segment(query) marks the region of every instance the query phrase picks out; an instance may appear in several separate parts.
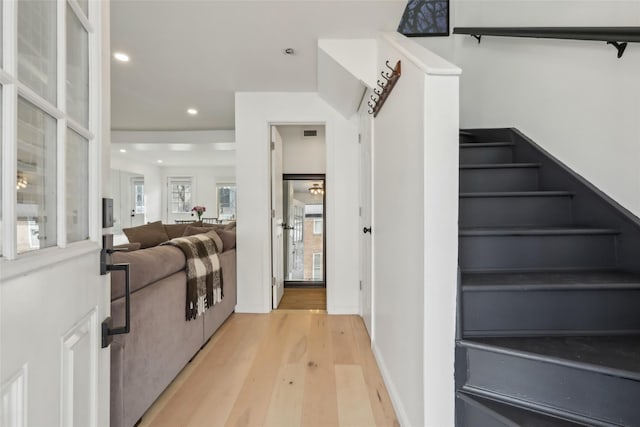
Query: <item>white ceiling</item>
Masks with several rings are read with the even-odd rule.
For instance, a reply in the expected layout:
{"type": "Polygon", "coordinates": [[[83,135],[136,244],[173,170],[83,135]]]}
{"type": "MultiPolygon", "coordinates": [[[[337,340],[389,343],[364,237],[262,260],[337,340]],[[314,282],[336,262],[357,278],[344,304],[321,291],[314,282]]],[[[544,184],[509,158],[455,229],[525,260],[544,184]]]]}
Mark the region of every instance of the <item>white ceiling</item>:
{"type": "Polygon", "coordinates": [[[234,91],[317,91],[317,42],[319,38],[353,38],[374,37],[381,31],[396,30],[407,0],[290,0],[286,1],[258,0],[251,1],[185,0],[113,0],[111,4],[111,47],[113,52],[122,51],[130,55],[131,62],[124,64],[112,60],[112,130],[159,130],[234,129],[234,91]],[[188,116],[185,110],[190,107],[198,108],[198,116],[188,116]],[[285,56],[282,51],[290,46],[297,51],[293,56],[285,56]]]}

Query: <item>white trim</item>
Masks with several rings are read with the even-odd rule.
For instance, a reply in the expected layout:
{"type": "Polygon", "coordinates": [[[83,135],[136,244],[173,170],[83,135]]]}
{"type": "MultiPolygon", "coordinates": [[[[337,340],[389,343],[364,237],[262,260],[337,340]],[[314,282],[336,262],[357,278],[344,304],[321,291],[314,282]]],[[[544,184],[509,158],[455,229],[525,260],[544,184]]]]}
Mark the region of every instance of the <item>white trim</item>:
{"type": "MultiPolygon", "coordinates": [[[[81,23],[81,24],[88,33],[93,33],[94,31],[93,26],[89,20],[85,15],[80,6],[76,0],[67,0],[67,2],[78,19],[81,23]]],[[[89,3],[88,6],[89,8],[89,3]]]]}
{"type": "Polygon", "coordinates": [[[80,124],[71,117],[66,117],[66,126],[82,136],[82,137],[91,141],[95,138],[95,134],[80,124]]]}
{"type": "Polygon", "coordinates": [[[23,427],[28,426],[28,363],[24,363],[23,366],[4,382],[0,388],[0,398],[5,412],[1,415],[0,424],[15,427],[23,427]]]}
{"type": "MultiPolygon", "coordinates": [[[[57,181],[56,185],[57,191],[56,203],[57,207],[57,245],[61,248],[65,248],[67,242],[66,219],[66,148],[67,139],[66,118],[63,112],[63,116],[58,118],[57,123],[56,141],[57,161],[57,181]]],[[[66,2],[62,1],[57,1],[57,47],[56,59],[57,63],[57,73],[56,77],[57,81],[57,107],[60,112],[66,111],[66,101],[67,97],[66,86],[67,75],[66,70],[67,57],[66,52],[66,2]]]]}
{"type": "Polygon", "coordinates": [[[359,315],[360,309],[359,304],[354,306],[342,306],[344,307],[329,305],[329,291],[327,288],[327,313],[331,315],[359,315]]]}
{"type": "Polygon", "coordinates": [[[391,379],[387,366],[376,344],[375,340],[372,340],[371,347],[373,354],[382,376],[383,380],[388,392],[397,417],[400,426],[409,426],[411,425],[405,409],[399,396],[395,385],[391,379]]]}
{"type": "Polygon", "coordinates": [[[13,76],[17,76],[17,1],[5,1],[0,5],[4,7],[2,18],[2,27],[0,30],[3,31],[2,38],[3,48],[2,52],[3,58],[2,65],[2,69],[7,73],[11,83],[16,83],[13,76]]]}
{"type": "Polygon", "coordinates": [[[66,262],[73,262],[77,257],[92,253],[97,257],[100,249],[99,244],[86,240],[69,244],[67,248],[52,247],[36,250],[21,254],[19,258],[14,260],[0,259],[0,283],[5,283],[14,278],[30,274],[34,272],[54,265],[66,262]]]}
{"type": "MultiPolygon", "coordinates": [[[[54,106],[47,100],[32,90],[22,83],[18,82],[16,85],[18,88],[18,94],[23,98],[55,119],[60,119],[64,118],[65,114],[58,108],[54,106]]],[[[58,95],[58,103],[60,97],[58,95]]]]}
{"type": "Polygon", "coordinates": [[[16,79],[15,79],[9,74],[2,69],[0,67],[0,84],[5,85],[10,84],[14,84],[16,83],[16,79]]]}
{"type": "Polygon", "coordinates": [[[383,40],[384,39],[419,68],[429,75],[459,75],[463,72],[460,68],[421,46],[407,37],[397,32],[382,33],[383,40]]]}
{"type": "Polygon", "coordinates": [[[159,144],[166,143],[188,143],[192,144],[209,143],[235,143],[235,130],[212,130],[190,131],[119,131],[115,130],[111,132],[111,142],[116,144],[123,143],[134,143],[138,144],[159,143],[159,144]]]}
{"type": "Polygon", "coordinates": [[[3,121],[2,132],[2,138],[3,142],[2,147],[2,183],[3,189],[2,194],[3,214],[2,225],[2,250],[3,258],[7,260],[12,260],[16,258],[17,254],[17,240],[16,219],[17,205],[16,192],[17,170],[17,143],[10,144],[8,141],[17,141],[17,92],[15,84],[3,86],[2,98],[2,117],[3,121]]]}
{"type": "Polygon", "coordinates": [[[105,133],[103,127],[103,105],[102,64],[103,58],[102,51],[102,2],[88,1],[88,11],[89,17],[95,24],[95,31],[88,31],[88,58],[89,74],[88,78],[89,88],[88,96],[89,100],[88,131],[85,135],[82,131],[81,126],[77,126],[73,120],[67,121],[73,129],[88,140],[89,167],[88,172],[89,188],[88,201],[89,213],[88,211],[89,240],[100,243],[102,232],[102,205],[101,200],[103,167],[101,156],[105,133]]]}

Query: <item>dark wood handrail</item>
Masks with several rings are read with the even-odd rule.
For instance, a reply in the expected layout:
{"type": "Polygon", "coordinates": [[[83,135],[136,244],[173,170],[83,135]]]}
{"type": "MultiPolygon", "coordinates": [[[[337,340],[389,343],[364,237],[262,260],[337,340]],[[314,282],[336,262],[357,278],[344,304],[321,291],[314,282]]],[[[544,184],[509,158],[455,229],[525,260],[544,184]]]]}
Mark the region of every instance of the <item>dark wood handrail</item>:
{"type": "Polygon", "coordinates": [[[618,52],[618,58],[621,58],[628,43],[633,42],[640,43],[640,27],[456,27],[453,31],[454,34],[465,34],[473,36],[480,42],[482,36],[518,37],[531,38],[560,39],[603,41],[615,47],[618,52]]]}

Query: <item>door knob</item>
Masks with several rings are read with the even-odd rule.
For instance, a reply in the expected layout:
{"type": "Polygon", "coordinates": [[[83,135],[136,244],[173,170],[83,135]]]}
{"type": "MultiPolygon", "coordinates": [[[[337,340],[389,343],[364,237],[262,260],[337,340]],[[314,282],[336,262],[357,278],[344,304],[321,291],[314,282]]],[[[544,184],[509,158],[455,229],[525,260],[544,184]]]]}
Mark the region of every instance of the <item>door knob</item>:
{"type": "Polygon", "coordinates": [[[370,233],[370,235],[372,230],[371,227],[364,227],[363,229],[363,233],[370,233]]]}

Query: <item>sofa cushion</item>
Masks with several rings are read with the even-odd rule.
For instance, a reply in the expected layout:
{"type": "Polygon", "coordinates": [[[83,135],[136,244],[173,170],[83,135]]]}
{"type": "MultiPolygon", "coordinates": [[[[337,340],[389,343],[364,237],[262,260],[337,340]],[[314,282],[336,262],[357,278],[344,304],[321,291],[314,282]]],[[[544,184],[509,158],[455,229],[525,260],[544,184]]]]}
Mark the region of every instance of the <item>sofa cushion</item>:
{"type": "Polygon", "coordinates": [[[174,238],[183,236],[185,230],[190,224],[184,223],[186,224],[164,224],[164,228],[170,240],[174,238]]]}
{"type": "Polygon", "coordinates": [[[224,230],[231,230],[236,228],[236,221],[233,221],[226,224],[225,223],[224,230]]]}
{"type": "MultiPolygon", "coordinates": [[[[129,263],[130,267],[131,293],[161,279],[184,269],[186,264],[185,256],[179,248],[171,246],[158,246],[131,252],[117,252],[112,255],[112,263],[129,263]]],[[[120,272],[111,272],[111,297],[112,301],[124,295],[124,273],[120,272]]]]}
{"type": "Polygon", "coordinates": [[[236,247],[236,234],[235,230],[218,230],[217,233],[220,237],[222,241],[223,245],[223,250],[226,251],[230,250],[236,247]]]}
{"type": "Polygon", "coordinates": [[[213,239],[216,246],[217,252],[222,252],[224,248],[223,247],[223,243],[221,239],[217,233],[216,230],[209,227],[204,226],[198,227],[192,225],[188,225],[183,236],[189,236],[199,234],[206,234],[213,239]]]}
{"type": "Polygon", "coordinates": [[[123,249],[128,252],[131,252],[136,250],[141,249],[141,243],[137,242],[133,242],[135,243],[125,243],[117,245],[114,246],[114,249],[118,249],[123,250],[123,249]]]}
{"type": "Polygon", "coordinates": [[[129,228],[124,228],[123,231],[130,243],[138,242],[141,244],[141,248],[143,249],[159,245],[161,243],[170,240],[161,221],[157,221],[140,226],[129,228]]]}

